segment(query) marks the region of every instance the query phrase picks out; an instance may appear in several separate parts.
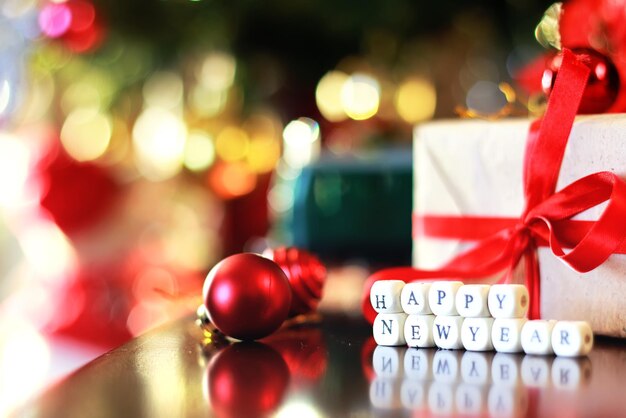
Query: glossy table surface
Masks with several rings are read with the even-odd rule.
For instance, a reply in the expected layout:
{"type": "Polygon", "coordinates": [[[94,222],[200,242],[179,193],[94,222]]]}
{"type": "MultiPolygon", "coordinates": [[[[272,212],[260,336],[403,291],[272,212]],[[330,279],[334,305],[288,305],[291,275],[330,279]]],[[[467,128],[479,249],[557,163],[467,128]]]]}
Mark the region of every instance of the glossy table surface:
{"type": "Polygon", "coordinates": [[[512,416],[582,417],[587,416],[626,416],[626,341],[599,339],[588,357],[576,359],[443,350],[378,347],[373,343],[369,326],[360,319],[341,315],[326,315],[319,324],[282,329],[262,342],[252,343],[209,342],[190,316],[142,336],[104,355],[71,375],[17,412],[15,416],[34,417],[282,417],[304,418],[315,417],[512,416]]]}

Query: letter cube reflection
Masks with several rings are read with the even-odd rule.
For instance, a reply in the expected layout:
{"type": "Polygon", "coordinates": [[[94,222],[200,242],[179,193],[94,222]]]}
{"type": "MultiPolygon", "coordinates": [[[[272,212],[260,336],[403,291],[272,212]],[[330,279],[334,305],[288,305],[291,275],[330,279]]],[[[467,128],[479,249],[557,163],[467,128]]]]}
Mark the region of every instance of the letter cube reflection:
{"type": "Polygon", "coordinates": [[[382,377],[387,377],[398,378],[402,376],[404,356],[404,348],[385,346],[377,346],[373,353],[372,360],[373,369],[377,376],[382,377]]]}

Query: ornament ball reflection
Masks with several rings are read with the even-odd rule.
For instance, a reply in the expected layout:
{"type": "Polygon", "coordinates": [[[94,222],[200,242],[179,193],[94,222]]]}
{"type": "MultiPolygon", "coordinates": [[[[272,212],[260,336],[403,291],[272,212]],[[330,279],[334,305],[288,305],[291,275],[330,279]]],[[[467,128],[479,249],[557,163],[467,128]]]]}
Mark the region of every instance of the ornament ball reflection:
{"type": "Polygon", "coordinates": [[[278,411],[286,397],[307,391],[319,384],[325,375],[328,364],[328,352],[321,329],[314,327],[300,327],[296,326],[276,333],[260,342],[244,342],[230,343],[219,334],[215,334],[202,346],[203,354],[208,361],[204,380],[205,396],[216,416],[222,418],[255,417],[266,417],[278,411]]]}
{"type": "Polygon", "coordinates": [[[269,415],[280,405],[285,394],[290,380],[288,367],[282,356],[274,349],[264,344],[256,342],[243,342],[230,345],[219,352],[210,360],[207,378],[207,386],[212,408],[219,418],[264,417],[269,415]]]}

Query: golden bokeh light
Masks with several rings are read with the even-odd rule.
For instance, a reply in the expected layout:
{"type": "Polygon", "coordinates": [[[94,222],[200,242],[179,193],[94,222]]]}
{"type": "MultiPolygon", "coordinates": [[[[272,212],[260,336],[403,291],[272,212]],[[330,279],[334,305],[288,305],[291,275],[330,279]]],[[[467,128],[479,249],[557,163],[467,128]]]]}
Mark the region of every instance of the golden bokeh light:
{"type": "Polygon", "coordinates": [[[90,83],[82,82],[77,82],[70,85],[63,94],[61,100],[61,108],[66,115],[69,114],[74,110],[78,108],[93,108],[97,109],[101,108],[101,96],[96,86],[90,83]]]}
{"type": "Polygon", "coordinates": [[[330,71],[322,77],[317,86],[315,95],[318,109],[324,118],[331,122],[338,122],[346,119],[347,115],[342,104],[342,89],[348,79],[348,75],[340,71],[330,71]]]}
{"type": "Polygon", "coordinates": [[[185,147],[184,160],[184,164],[186,168],[192,171],[202,171],[208,168],[215,160],[215,149],[213,141],[210,135],[202,131],[192,131],[189,135],[185,147]]]}
{"type": "Polygon", "coordinates": [[[245,163],[238,162],[236,163],[220,163],[214,166],[209,173],[208,180],[210,186],[219,197],[226,199],[230,199],[243,196],[251,192],[256,185],[256,176],[249,169],[245,163]]]}
{"type": "Polygon", "coordinates": [[[182,104],[183,90],[183,82],[180,76],[173,72],[162,71],[154,73],[145,83],[143,89],[143,94],[146,106],[155,107],[161,107],[165,109],[176,109],[182,104]]]}
{"type": "Polygon", "coordinates": [[[112,126],[109,116],[100,113],[94,108],[80,108],[71,112],[66,119],[62,127],[60,135],[62,145],[69,155],[77,161],[90,161],[96,159],[104,154],[111,140],[112,126]]]}
{"type": "Polygon", "coordinates": [[[146,178],[153,181],[159,181],[169,179],[178,173],[182,168],[187,132],[186,126],[180,118],[171,112],[157,107],[152,107],[145,110],[139,117],[134,125],[132,135],[137,167],[146,178]]]}
{"type": "Polygon", "coordinates": [[[249,132],[250,136],[261,136],[279,138],[282,132],[283,127],[279,117],[274,112],[267,110],[262,111],[258,111],[254,113],[247,118],[243,125],[243,129],[249,132]]]}
{"type": "Polygon", "coordinates": [[[234,126],[228,126],[221,130],[216,139],[215,147],[217,155],[223,160],[229,162],[239,161],[245,158],[249,151],[249,139],[248,135],[244,130],[234,126]]]}
{"type": "Polygon", "coordinates": [[[213,90],[208,88],[201,84],[199,84],[192,89],[188,98],[189,105],[194,112],[199,116],[208,117],[212,117],[220,114],[224,109],[227,103],[228,93],[226,90],[213,90]]]}
{"type": "Polygon", "coordinates": [[[436,91],[433,85],[427,80],[420,78],[413,78],[403,82],[398,88],[394,100],[397,112],[403,120],[409,123],[415,123],[426,120],[431,119],[434,114],[436,106],[436,91]]]}
{"type": "Polygon", "coordinates": [[[206,57],[202,64],[199,76],[200,83],[210,90],[218,91],[227,89],[231,87],[234,81],[236,69],[236,60],[232,55],[222,52],[213,52],[206,57]]]}
{"type": "Polygon", "coordinates": [[[252,170],[258,173],[264,173],[272,171],[275,167],[280,157],[280,144],[275,138],[267,136],[260,135],[252,138],[250,142],[249,152],[246,159],[248,164],[252,170]]]}
{"type": "Polygon", "coordinates": [[[361,73],[354,73],[345,82],[341,90],[341,101],[344,112],[352,119],[357,120],[365,120],[375,115],[379,109],[381,93],[380,85],[376,79],[369,75],[361,73]]]}

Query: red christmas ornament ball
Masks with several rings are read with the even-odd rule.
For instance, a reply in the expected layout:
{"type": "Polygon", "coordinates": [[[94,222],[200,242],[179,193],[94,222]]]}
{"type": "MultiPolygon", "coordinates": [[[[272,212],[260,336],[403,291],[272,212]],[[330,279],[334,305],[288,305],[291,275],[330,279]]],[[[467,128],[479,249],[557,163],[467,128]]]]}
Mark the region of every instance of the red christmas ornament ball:
{"type": "Polygon", "coordinates": [[[255,342],[244,342],[231,345],[220,351],[209,363],[208,378],[208,392],[213,409],[218,417],[231,418],[265,417],[271,414],[282,402],[290,380],[289,369],[281,355],[269,346],[255,342]]]}
{"type": "Polygon", "coordinates": [[[248,253],[231,255],[215,265],[206,278],[203,290],[204,303],[212,323],[223,333],[231,337],[242,340],[253,340],[262,338],[276,331],[287,317],[291,303],[292,294],[288,280],[281,268],[274,262],[259,255],[248,253]]]}
{"type": "MultiPolygon", "coordinates": [[[[592,49],[586,48],[578,48],[572,50],[582,62],[588,66],[591,71],[589,77],[587,85],[584,92],[578,112],[582,114],[593,114],[606,112],[612,106],[616,99],[619,92],[620,84],[618,71],[612,61],[606,56],[592,49]]],[[[544,92],[549,96],[551,92],[562,62],[562,55],[557,53],[549,62],[543,74],[542,81],[542,87],[544,92]]]]}
{"type": "Polygon", "coordinates": [[[304,250],[293,247],[281,247],[274,250],[271,255],[273,261],[281,267],[287,277],[291,286],[293,296],[290,309],[289,316],[294,316],[309,313],[316,310],[322,297],[323,289],[326,279],[327,274],[326,269],[316,256],[304,250]]]}

